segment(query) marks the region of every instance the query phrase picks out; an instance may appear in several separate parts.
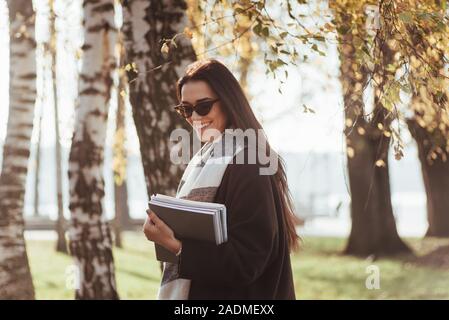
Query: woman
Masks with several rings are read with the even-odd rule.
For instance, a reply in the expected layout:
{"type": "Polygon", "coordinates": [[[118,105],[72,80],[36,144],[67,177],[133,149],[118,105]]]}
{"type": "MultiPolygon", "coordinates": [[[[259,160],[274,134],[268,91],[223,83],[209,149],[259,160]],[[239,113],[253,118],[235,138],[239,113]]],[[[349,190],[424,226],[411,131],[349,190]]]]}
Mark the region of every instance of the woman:
{"type": "Polygon", "coordinates": [[[214,152],[207,152],[218,145],[222,148],[229,129],[236,129],[262,131],[262,127],[254,115],[239,83],[229,70],[218,60],[209,59],[192,63],[177,83],[177,93],[180,104],[174,109],[191,124],[204,145],[187,166],[178,188],[177,197],[225,204],[227,212],[228,241],[220,245],[188,239],[177,239],[171,229],[151,210],[147,210],[148,216],[144,226],[144,232],[147,238],[177,255],[179,259],[177,264],[164,263],[163,279],[158,294],[158,299],[295,299],[295,293],[289,252],[298,249],[299,238],[295,231],[295,218],[283,163],[279,157],[269,146],[268,142],[262,138],[258,145],[265,143],[264,147],[279,160],[275,174],[260,174],[262,166],[259,160],[255,162],[246,161],[242,164],[235,160],[241,155],[248,159],[251,148],[246,144],[234,144],[232,148],[223,148],[227,161],[219,165],[210,161],[217,157],[214,152]]]}

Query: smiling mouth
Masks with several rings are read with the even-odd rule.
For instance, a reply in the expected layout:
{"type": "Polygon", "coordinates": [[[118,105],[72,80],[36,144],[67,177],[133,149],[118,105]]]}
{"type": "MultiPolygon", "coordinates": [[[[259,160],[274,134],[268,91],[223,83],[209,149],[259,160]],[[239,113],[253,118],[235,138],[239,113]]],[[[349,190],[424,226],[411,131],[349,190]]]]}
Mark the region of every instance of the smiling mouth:
{"type": "Polygon", "coordinates": [[[206,128],[210,126],[209,125],[213,122],[211,120],[210,122],[204,123],[197,125],[195,125],[195,129],[197,130],[201,130],[206,128]]]}

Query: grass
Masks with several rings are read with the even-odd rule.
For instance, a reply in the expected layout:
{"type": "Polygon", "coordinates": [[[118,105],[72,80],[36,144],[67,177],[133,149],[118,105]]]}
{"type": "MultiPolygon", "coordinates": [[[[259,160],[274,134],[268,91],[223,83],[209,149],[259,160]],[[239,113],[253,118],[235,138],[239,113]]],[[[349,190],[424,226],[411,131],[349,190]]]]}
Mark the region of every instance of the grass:
{"type": "MultiPolygon", "coordinates": [[[[425,239],[406,239],[408,244],[413,247],[417,257],[408,256],[378,260],[362,259],[340,254],[346,239],[309,237],[304,239],[303,249],[292,257],[292,265],[294,276],[297,299],[449,299],[449,264],[438,265],[438,261],[448,262],[447,249],[444,256],[437,256],[431,253],[449,247],[449,240],[425,239]],[[366,267],[373,264],[380,270],[380,289],[368,290],[364,284],[368,275],[366,267]]],[[[160,280],[159,264],[155,259],[153,245],[139,233],[127,232],[124,236],[124,249],[115,248],[114,253],[118,291],[121,299],[155,299],[160,280]]],[[[73,260],[69,256],[55,252],[53,241],[35,240],[26,242],[37,299],[73,299],[73,290],[66,288],[66,273],[73,260]]]]}

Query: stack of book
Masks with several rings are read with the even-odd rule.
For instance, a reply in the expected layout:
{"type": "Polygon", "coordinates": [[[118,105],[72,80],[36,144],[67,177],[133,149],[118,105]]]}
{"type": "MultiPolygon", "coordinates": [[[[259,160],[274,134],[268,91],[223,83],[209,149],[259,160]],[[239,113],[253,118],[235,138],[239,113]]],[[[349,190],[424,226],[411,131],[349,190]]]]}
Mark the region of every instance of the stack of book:
{"type": "MultiPolygon", "coordinates": [[[[150,196],[149,208],[174,231],[175,237],[181,241],[184,239],[190,239],[211,242],[218,245],[227,241],[226,208],[224,204],[196,201],[176,198],[160,194],[150,196]]],[[[178,263],[178,257],[170,251],[155,243],[156,255],[157,260],[175,263],[178,263]]]]}

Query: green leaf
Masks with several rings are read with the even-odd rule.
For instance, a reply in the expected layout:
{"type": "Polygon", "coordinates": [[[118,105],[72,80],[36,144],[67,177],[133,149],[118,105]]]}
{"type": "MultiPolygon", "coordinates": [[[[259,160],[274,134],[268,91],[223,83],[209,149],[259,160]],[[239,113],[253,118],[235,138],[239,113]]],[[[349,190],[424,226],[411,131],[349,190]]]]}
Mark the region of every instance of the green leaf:
{"type": "Polygon", "coordinates": [[[287,65],[287,63],[285,63],[282,59],[278,58],[277,62],[278,66],[287,65]]]}
{"type": "Polygon", "coordinates": [[[369,56],[370,56],[370,53],[367,44],[366,46],[364,42],[360,47],[359,49],[363,51],[363,52],[369,56]]]}
{"type": "Polygon", "coordinates": [[[253,28],[253,30],[255,34],[260,36],[262,27],[262,25],[259,21],[253,28]]]}
{"type": "Polygon", "coordinates": [[[277,67],[276,64],[272,61],[268,61],[267,59],[268,65],[268,66],[271,72],[273,72],[276,68],[277,67]]]}
{"type": "Polygon", "coordinates": [[[315,111],[311,108],[310,108],[304,104],[302,105],[303,107],[303,112],[306,113],[311,113],[315,114],[315,111]]]}
{"type": "Polygon", "coordinates": [[[318,53],[320,54],[318,55],[325,56],[325,53],[318,48],[317,44],[313,44],[311,48],[313,50],[317,52],[318,53]]]}
{"type": "Polygon", "coordinates": [[[350,29],[350,26],[347,25],[343,25],[336,28],[336,29],[339,34],[343,35],[347,34],[350,29]]]}
{"type": "Polygon", "coordinates": [[[256,5],[259,10],[262,10],[264,8],[265,2],[266,1],[259,1],[261,2],[257,2],[256,5]]]}
{"type": "Polygon", "coordinates": [[[395,72],[397,68],[396,67],[394,64],[389,64],[386,66],[386,70],[390,72],[395,72]]]}
{"type": "Polygon", "coordinates": [[[316,35],[312,37],[314,39],[321,42],[324,42],[325,40],[324,36],[318,35],[316,35]]]}
{"type": "Polygon", "coordinates": [[[401,87],[402,91],[408,94],[411,94],[412,90],[411,85],[408,83],[404,84],[401,87]]]}
{"type": "Polygon", "coordinates": [[[405,23],[408,24],[409,24],[413,21],[413,17],[411,13],[407,11],[403,11],[405,12],[402,12],[398,15],[400,20],[405,23]]]}
{"type": "Polygon", "coordinates": [[[262,34],[266,37],[270,36],[269,35],[269,31],[268,27],[264,27],[262,30],[262,34]]]}

